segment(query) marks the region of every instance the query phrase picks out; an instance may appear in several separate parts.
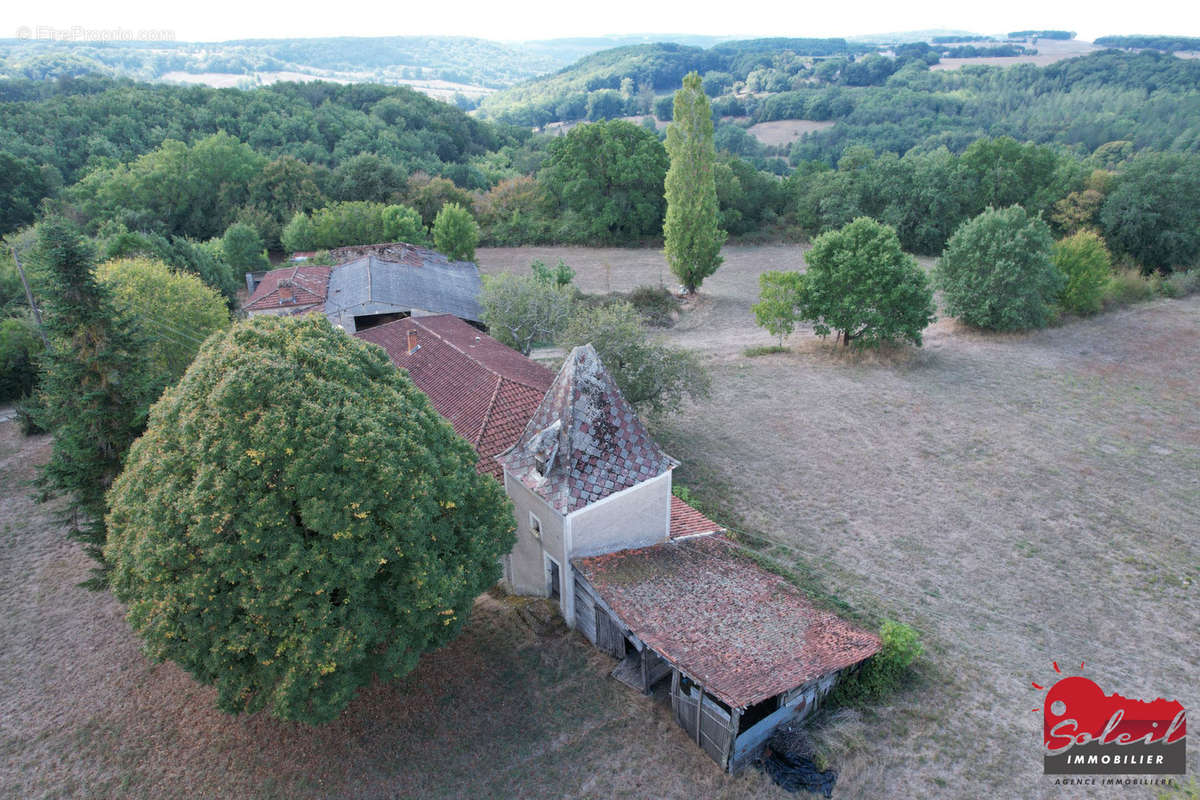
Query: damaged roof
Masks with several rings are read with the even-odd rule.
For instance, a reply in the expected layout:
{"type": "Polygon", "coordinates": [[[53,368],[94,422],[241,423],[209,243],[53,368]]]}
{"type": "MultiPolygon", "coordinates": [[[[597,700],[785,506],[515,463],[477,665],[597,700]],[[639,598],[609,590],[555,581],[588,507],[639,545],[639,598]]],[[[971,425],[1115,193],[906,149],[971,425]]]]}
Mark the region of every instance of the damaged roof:
{"type": "MultiPolygon", "coordinates": [[[[405,244],[363,247],[364,254],[337,266],[330,277],[325,309],[327,314],[335,315],[343,311],[359,310],[368,313],[379,313],[379,306],[392,307],[402,311],[417,309],[438,314],[450,314],[468,320],[478,321],[482,317],[478,300],[481,284],[478,267],[472,262],[449,261],[445,256],[428,249],[405,244]]],[[[353,248],[343,248],[335,252],[340,259],[355,252],[353,248]]]]}
{"type": "Polygon", "coordinates": [[[814,606],[801,592],[783,578],[760,567],[723,536],[717,535],[674,540],[649,547],[572,560],[573,564],[618,617],[638,638],[732,708],[744,708],[870,657],[880,649],[880,638],[814,606]]]}
{"type": "Polygon", "coordinates": [[[416,386],[427,395],[438,412],[449,421],[459,435],[471,443],[478,453],[477,470],[502,480],[504,474],[494,456],[514,445],[554,379],[553,373],[452,315],[437,315],[402,319],[356,333],[358,338],[383,346],[396,366],[406,370],[416,386]],[[409,332],[416,333],[415,350],[409,352],[409,332]]]}
{"type": "Polygon", "coordinates": [[[591,344],[573,348],[517,443],[496,458],[503,467],[560,513],[568,514],[614,493],[663,474],[679,464],[664,452],[653,440],[604,367],[591,344]]]}
{"type": "Polygon", "coordinates": [[[265,273],[248,302],[243,307],[243,311],[276,311],[285,310],[289,313],[297,313],[318,308],[325,302],[331,269],[327,266],[294,266],[273,270],[265,273]]]}

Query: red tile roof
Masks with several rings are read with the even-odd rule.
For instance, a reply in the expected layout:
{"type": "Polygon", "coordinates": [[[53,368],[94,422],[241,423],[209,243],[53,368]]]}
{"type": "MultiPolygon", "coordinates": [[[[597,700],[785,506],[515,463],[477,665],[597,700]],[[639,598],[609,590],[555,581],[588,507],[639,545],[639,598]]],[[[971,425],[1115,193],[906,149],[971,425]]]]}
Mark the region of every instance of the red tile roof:
{"type": "Polygon", "coordinates": [[[711,521],[698,511],[677,497],[672,496],[671,501],[670,526],[669,537],[673,539],[688,536],[713,533],[723,531],[722,527],[711,521]]]}
{"type": "Polygon", "coordinates": [[[671,541],[649,547],[574,560],[573,564],[626,626],[655,651],[703,685],[706,691],[732,707],[743,708],[870,657],[881,648],[878,637],[816,607],[794,586],[746,557],[722,535],[671,541]]]}
{"type": "Polygon", "coordinates": [[[451,315],[406,318],[355,333],[356,337],[382,346],[397,367],[407,370],[409,377],[430,399],[434,406],[452,425],[457,433],[472,444],[479,455],[477,470],[503,480],[503,471],[494,456],[512,446],[541,402],[554,377],[550,371],[451,315]],[[417,349],[409,354],[409,331],[416,332],[417,349]]]}
{"type": "Polygon", "coordinates": [[[293,312],[309,310],[322,306],[326,299],[331,266],[298,266],[268,271],[263,277],[243,310],[248,311],[277,311],[283,308],[293,312]]]}
{"type": "Polygon", "coordinates": [[[616,492],[658,476],[678,465],[651,437],[606,370],[591,345],[573,348],[517,443],[497,458],[505,469],[562,514],[570,513],[616,492]]]}

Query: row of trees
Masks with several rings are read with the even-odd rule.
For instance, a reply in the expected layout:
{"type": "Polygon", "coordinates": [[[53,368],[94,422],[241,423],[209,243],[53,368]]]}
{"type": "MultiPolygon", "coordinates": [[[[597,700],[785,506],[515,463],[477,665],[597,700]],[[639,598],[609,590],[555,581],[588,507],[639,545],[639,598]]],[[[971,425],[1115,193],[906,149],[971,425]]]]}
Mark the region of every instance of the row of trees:
{"type": "Polygon", "coordinates": [[[863,216],[836,230],[820,235],[806,254],[806,272],[766,272],[760,278],[761,296],[754,308],[757,323],[783,342],[799,322],[811,322],[815,334],[823,337],[835,332],[842,344],[871,347],[886,343],[922,344],[922,331],[935,319],[934,288],[941,290],[945,312],[976,328],[1003,331],[1044,328],[1061,310],[1084,315],[1099,311],[1113,276],[1111,256],[1100,234],[1086,229],[1054,242],[1048,225],[1016,205],[1001,209],[990,208],[960,225],[948,242],[930,277],[903,248],[894,228],[863,216]]]}

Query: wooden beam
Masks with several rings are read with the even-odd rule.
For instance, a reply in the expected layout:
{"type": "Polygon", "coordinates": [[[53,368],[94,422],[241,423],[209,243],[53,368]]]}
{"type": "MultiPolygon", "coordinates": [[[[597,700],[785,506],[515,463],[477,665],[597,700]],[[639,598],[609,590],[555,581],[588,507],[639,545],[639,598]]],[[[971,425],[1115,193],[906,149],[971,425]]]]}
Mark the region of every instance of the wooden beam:
{"type": "Polygon", "coordinates": [[[696,740],[698,745],[702,746],[702,707],[704,695],[704,686],[698,683],[699,693],[697,698],[696,713],[696,740]]]}

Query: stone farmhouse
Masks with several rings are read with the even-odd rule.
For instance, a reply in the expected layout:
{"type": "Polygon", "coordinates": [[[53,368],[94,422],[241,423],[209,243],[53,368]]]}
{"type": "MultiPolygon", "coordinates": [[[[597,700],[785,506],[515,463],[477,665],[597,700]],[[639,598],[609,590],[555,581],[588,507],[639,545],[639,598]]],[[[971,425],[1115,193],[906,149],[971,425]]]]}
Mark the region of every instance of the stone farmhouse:
{"type": "Polygon", "coordinates": [[[613,676],[645,694],[667,681],[674,718],[720,767],[735,772],[754,760],[779,724],[809,715],[839,677],[879,651],[880,639],[815,606],[797,589],[744,554],[723,529],[672,494],[672,472],[678,464],[653,440],[590,346],[573,349],[556,375],[453,316],[405,317],[355,334],[382,347],[479,454],[478,469],[501,480],[516,509],[518,542],[504,561],[504,582],[511,592],[548,598],[558,606],[566,623],[618,660],[613,676]]]}

